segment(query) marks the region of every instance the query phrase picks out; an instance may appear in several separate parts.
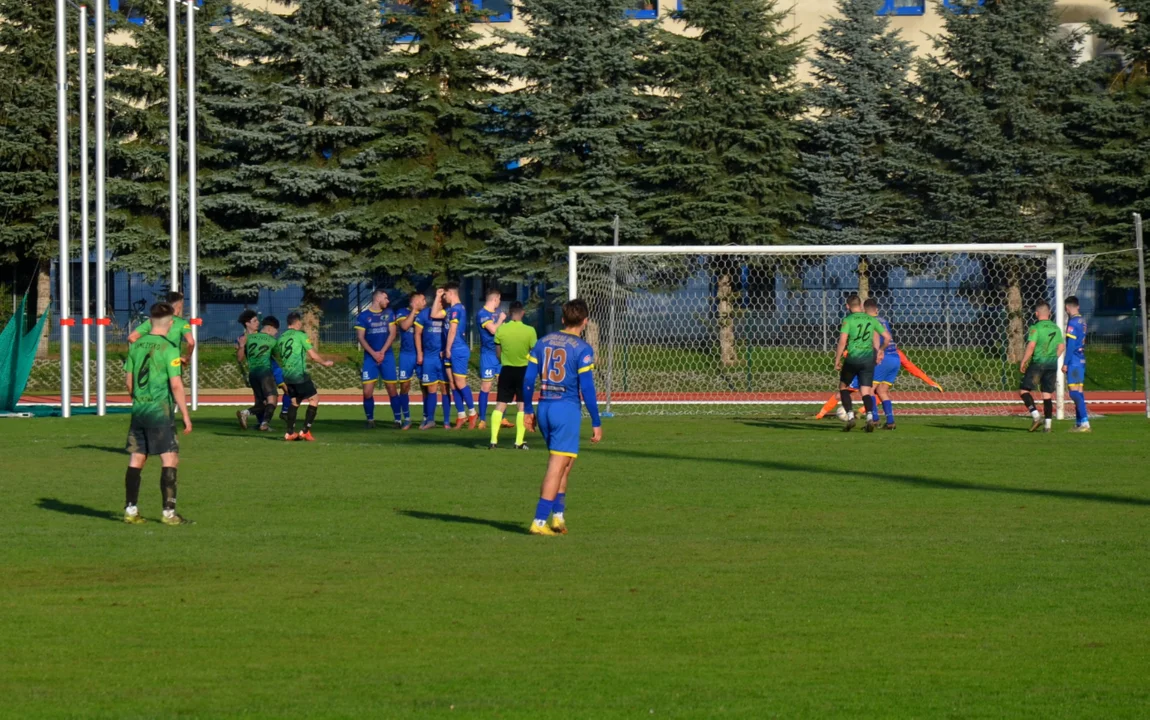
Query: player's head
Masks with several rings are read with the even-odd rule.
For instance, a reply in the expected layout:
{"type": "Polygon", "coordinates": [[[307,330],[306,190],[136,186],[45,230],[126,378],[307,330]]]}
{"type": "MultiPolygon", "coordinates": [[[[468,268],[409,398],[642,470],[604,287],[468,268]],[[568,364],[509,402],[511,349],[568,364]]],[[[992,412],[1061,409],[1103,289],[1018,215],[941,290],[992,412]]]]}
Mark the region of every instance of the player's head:
{"type": "Polygon", "coordinates": [[[1079,313],[1080,307],[1079,299],[1075,296],[1068,296],[1064,302],[1067,313],[1071,315],[1076,315],[1079,313]]]}
{"type": "Polygon", "coordinates": [[[1040,302],[1035,307],[1035,316],[1040,320],[1049,320],[1051,315],[1051,309],[1049,304],[1045,302],[1040,302]]]}
{"type": "Polygon", "coordinates": [[[427,299],[423,292],[414,292],[409,299],[409,305],[412,310],[418,312],[427,306],[427,299]]]}
{"type": "Polygon", "coordinates": [[[562,320],[565,330],[573,332],[581,332],[587,326],[589,315],[589,311],[587,303],[578,297],[565,303],[562,310],[562,320]]]}
{"type": "Polygon", "coordinates": [[[253,333],[258,331],[259,327],[259,317],[257,312],[250,309],[246,309],[240,314],[238,321],[244,328],[246,332],[253,333]]]}
{"type": "Polygon", "coordinates": [[[459,294],[460,284],[457,282],[449,282],[444,287],[444,298],[449,305],[454,305],[460,303],[460,298],[459,294]]]}
{"type": "Polygon", "coordinates": [[[288,313],[287,320],[287,327],[290,329],[300,329],[302,326],[302,314],[296,311],[288,313]]]}
{"type": "Polygon", "coordinates": [[[262,332],[269,335],[274,336],[277,334],[280,326],[278,319],[274,316],[268,316],[262,319],[262,332]]]}
{"type": "Polygon", "coordinates": [[[872,298],[868,298],[863,304],[863,310],[869,315],[873,317],[877,317],[879,312],[877,301],[872,298]]]}
{"type": "Polygon", "coordinates": [[[861,312],[863,304],[859,295],[855,294],[850,294],[846,300],[846,307],[852,312],[861,312]]]}
{"type": "Polygon", "coordinates": [[[163,334],[170,329],[175,311],[172,305],[166,302],[157,302],[150,307],[149,316],[152,328],[154,334],[163,334]]]}
{"type": "Polygon", "coordinates": [[[510,319],[514,321],[522,321],[525,314],[525,309],[523,303],[519,301],[514,301],[510,304],[509,311],[510,319]]]}
{"type": "Polygon", "coordinates": [[[166,294],[164,302],[172,307],[175,315],[182,315],[184,308],[184,295],[177,291],[171,291],[166,294]]]}
{"type": "Polygon", "coordinates": [[[382,309],[386,309],[389,304],[389,298],[388,293],[383,289],[378,287],[374,289],[372,296],[372,304],[382,309]]]}
{"type": "Polygon", "coordinates": [[[485,305],[489,308],[493,308],[501,303],[502,299],[502,293],[500,290],[492,288],[487,291],[485,297],[485,305]]]}

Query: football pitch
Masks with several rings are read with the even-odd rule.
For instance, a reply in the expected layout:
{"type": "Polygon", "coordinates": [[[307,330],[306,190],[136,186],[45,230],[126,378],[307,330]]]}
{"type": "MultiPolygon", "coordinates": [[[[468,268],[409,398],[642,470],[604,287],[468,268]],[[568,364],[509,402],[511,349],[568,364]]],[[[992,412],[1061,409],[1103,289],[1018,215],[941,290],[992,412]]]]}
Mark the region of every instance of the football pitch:
{"type": "Polygon", "coordinates": [[[902,418],[897,432],[842,434],[839,423],[757,418],[620,417],[604,421],[604,443],[585,447],[570,480],[567,537],[526,536],[547,456],[536,434],[531,452],[487,451],[485,433],[364,431],[360,409],[322,407],[311,445],[238,430],[231,408],[207,408],[194,415],[195,433],[181,440],[180,511],[197,524],[165,528],[159,521],[159,464],[146,467],[140,504],[147,526],[122,525],[125,416],[1,421],[0,443],[0,717],[389,717],[571,718],[702,717],[1145,718],[1150,711],[1150,426],[1140,417],[1099,418],[1093,434],[1029,435],[1025,418],[902,418]]]}

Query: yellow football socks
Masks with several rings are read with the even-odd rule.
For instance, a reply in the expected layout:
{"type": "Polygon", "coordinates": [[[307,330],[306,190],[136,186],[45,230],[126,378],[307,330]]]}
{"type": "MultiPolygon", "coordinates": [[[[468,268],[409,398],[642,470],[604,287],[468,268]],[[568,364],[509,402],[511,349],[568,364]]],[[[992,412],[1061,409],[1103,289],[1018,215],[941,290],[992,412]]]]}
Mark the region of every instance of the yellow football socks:
{"type": "Polygon", "coordinates": [[[524,413],[521,411],[517,413],[515,421],[516,431],[516,446],[524,445],[526,430],[524,413]]]}
{"type": "Polygon", "coordinates": [[[491,433],[491,444],[495,446],[498,442],[498,438],[500,426],[505,414],[497,409],[491,414],[491,423],[490,427],[491,433]]]}

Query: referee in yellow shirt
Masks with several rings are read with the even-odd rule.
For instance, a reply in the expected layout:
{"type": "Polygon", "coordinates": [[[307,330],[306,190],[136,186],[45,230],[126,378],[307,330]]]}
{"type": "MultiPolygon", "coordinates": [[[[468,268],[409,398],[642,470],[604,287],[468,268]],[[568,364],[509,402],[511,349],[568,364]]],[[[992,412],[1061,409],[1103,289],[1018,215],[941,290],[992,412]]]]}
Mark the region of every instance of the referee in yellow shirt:
{"type": "Polygon", "coordinates": [[[529,354],[537,342],[537,334],[534,328],[522,322],[525,313],[523,304],[517,301],[510,304],[510,319],[498,328],[494,340],[502,367],[497,388],[497,406],[492,416],[490,449],[497,449],[498,437],[505,410],[510,403],[517,402],[518,410],[515,422],[516,434],[515,449],[528,450],[524,442],[526,430],[523,413],[524,403],[520,396],[527,368],[529,354]]]}

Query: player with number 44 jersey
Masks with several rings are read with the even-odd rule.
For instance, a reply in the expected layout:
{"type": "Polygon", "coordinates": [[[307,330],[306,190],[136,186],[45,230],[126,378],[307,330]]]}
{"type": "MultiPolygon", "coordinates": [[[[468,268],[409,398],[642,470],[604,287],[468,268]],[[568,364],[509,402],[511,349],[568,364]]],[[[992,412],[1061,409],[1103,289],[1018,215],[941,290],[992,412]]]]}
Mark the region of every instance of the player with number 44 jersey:
{"type": "Polygon", "coordinates": [[[593,378],[594,362],[594,349],[580,337],[588,322],[588,307],[585,301],[576,298],[563,306],[563,331],[548,335],[538,342],[530,354],[522,394],[526,426],[530,429],[537,425],[549,450],[549,462],[541,488],[534,521],[530,527],[531,534],[548,536],[566,534],[565,499],[570,472],[579,453],[581,416],[580,398],[587,408],[593,425],[592,443],[597,443],[603,438],[593,378]],[[541,381],[539,405],[537,416],[532,403],[537,378],[541,381]]]}

